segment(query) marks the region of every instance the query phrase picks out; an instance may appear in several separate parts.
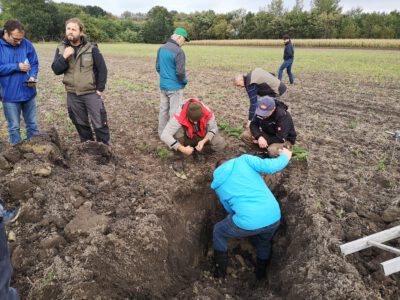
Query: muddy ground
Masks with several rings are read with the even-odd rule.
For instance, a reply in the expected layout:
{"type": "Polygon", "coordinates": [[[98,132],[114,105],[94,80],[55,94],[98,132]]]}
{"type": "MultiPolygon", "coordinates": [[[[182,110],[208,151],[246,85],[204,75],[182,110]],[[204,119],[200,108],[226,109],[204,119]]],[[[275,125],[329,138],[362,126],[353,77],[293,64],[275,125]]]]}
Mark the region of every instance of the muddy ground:
{"type": "MultiPolygon", "coordinates": [[[[400,90],[398,82],[390,79],[379,83],[371,79],[331,74],[298,74],[297,84],[290,87],[283,99],[289,106],[298,132],[298,143],[309,152],[308,161],[292,161],[272,188],[282,207],[283,223],[274,241],[272,263],[268,271],[268,280],[256,282],[253,272],[255,258],[253,249],[247,241],[233,241],[230,245],[230,265],[226,282],[214,280],[211,275],[211,232],[213,224],[224,217],[224,212],[210,187],[212,167],[218,156],[209,158],[201,166],[193,159],[185,163],[185,179],[177,177],[157,135],[158,89],[153,59],[113,57],[106,57],[109,70],[109,84],[105,99],[112,135],[113,146],[109,148],[96,143],[79,144],[77,135],[66,114],[65,96],[60,77],[53,76],[49,68],[54,52],[40,51],[41,67],[38,104],[40,126],[45,135],[12,148],[4,145],[0,154],[0,194],[11,205],[23,205],[23,211],[18,221],[7,228],[16,233],[16,241],[10,244],[14,269],[13,285],[20,291],[23,299],[341,299],[400,299],[400,274],[385,277],[379,263],[395,256],[382,250],[370,249],[343,258],[338,245],[400,224],[400,177],[399,146],[392,155],[394,142],[383,131],[390,129],[400,129],[400,90]]],[[[248,104],[244,91],[233,88],[226,79],[234,75],[227,70],[200,69],[189,73],[191,80],[184,96],[199,98],[215,111],[218,120],[228,121],[233,127],[242,124],[246,117],[248,104]]],[[[224,133],[229,145],[225,154],[238,154],[241,148],[241,141],[224,133]]],[[[399,239],[390,244],[399,247],[399,239]]]]}

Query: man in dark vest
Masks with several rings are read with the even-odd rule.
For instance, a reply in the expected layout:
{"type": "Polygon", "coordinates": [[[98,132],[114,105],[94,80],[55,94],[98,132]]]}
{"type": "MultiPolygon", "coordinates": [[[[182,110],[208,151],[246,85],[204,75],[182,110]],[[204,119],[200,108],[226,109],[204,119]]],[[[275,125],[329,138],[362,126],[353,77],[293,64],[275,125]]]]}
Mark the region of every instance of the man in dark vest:
{"type": "Polygon", "coordinates": [[[96,44],[89,42],[84,35],[84,25],[78,18],[73,18],[66,21],[66,38],[61,42],[57,48],[54,60],[52,65],[52,69],[56,75],[64,74],[63,82],[67,92],[67,103],[69,116],[76,128],[79,134],[81,142],[90,141],[94,140],[93,132],[89,122],[89,115],[91,120],[96,140],[105,144],[110,145],[110,134],[107,119],[107,114],[102,100],[102,96],[107,80],[107,70],[105,62],[96,44]]]}

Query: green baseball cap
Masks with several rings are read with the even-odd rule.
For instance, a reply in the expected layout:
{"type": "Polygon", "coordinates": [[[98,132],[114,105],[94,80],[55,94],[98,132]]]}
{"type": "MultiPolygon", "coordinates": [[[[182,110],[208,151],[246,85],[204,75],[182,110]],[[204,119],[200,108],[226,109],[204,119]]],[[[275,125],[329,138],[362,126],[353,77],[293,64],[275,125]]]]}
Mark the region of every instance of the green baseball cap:
{"type": "Polygon", "coordinates": [[[177,34],[184,37],[186,41],[188,41],[189,43],[190,39],[188,37],[188,32],[183,28],[179,28],[181,27],[177,28],[176,28],[174,32],[174,34],[177,34]]]}

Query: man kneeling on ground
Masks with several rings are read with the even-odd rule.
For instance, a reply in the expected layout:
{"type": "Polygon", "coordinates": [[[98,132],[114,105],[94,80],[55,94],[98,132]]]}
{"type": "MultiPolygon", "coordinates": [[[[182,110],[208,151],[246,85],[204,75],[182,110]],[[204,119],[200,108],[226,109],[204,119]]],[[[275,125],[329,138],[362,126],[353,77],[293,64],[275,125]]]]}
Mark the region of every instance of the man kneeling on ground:
{"type": "Polygon", "coordinates": [[[230,160],[220,160],[213,174],[213,181],[210,187],[215,190],[228,215],[225,219],[215,224],[213,231],[213,242],[215,269],[214,276],[217,278],[225,278],[228,261],[228,238],[234,238],[251,237],[256,249],[257,260],[256,267],[256,275],[257,279],[265,278],[267,265],[271,255],[271,242],[274,235],[279,226],[281,215],[279,204],[270,190],[264,181],[260,173],[265,173],[272,174],[280,171],[288,164],[292,154],[290,150],[284,148],[279,151],[279,157],[270,159],[262,159],[256,156],[246,154],[230,160]]]}
{"type": "Polygon", "coordinates": [[[224,149],[226,145],[225,139],[218,134],[218,127],[213,112],[208,109],[205,105],[194,99],[189,99],[183,106],[181,112],[170,119],[161,135],[161,140],[167,144],[170,148],[180,152],[189,157],[195,150],[201,153],[206,145],[210,145],[212,151],[220,151],[224,149]]]}
{"type": "Polygon", "coordinates": [[[258,102],[258,106],[255,113],[255,116],[251,122],[249,131],[245,131],[240,137],[245,144],[256,150],[267,150],[269,157],[276,157],[280,154],[278,150],[284,146],[290,149],[295,144],[296,138],[296,133],[291,115],[287,110],[287,106],[282,102],[267,96],[265,96],[258,102]]]}

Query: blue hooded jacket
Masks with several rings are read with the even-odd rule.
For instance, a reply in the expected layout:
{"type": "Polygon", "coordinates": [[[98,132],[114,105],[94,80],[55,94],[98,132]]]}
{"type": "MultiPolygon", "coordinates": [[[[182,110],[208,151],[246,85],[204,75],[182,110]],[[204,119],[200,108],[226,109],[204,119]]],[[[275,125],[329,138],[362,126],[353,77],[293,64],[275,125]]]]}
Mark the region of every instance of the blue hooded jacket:
{"type": "Polygon", "coordinates": [[[280,220],[281,214],[279,204],[259,173],[265,173],[272,174],[281,170],[288,164],[289,160],[285,154],[281,154],[278,158],[264,159],[254,156],[245,154],[224,163],[215,170],[213,174],[213,181],[210,187],[215,190],[220,199],[221,203],[229,214],[233,214],[233,222],[240,228],[246,230],[255,230],[272,224],[280,220]]]}
{"type": "Polygon", "coordinates": [[[36,95],[36,88],[29,87],[23,83],[31,77],[37,78],[38,70],[38,58],[35,50],[31,42],[25,39],[18,46],[13,46],[8,43],[2,38],[4,32],[0,30],[0,96],[3,102],[20,102],[32,100],[36,95]],[[24,63],[27,58],[31,66],[31,69],[28,73],[19,71],[19,63],[24,63]]]}

